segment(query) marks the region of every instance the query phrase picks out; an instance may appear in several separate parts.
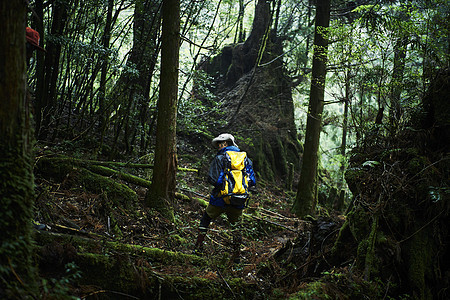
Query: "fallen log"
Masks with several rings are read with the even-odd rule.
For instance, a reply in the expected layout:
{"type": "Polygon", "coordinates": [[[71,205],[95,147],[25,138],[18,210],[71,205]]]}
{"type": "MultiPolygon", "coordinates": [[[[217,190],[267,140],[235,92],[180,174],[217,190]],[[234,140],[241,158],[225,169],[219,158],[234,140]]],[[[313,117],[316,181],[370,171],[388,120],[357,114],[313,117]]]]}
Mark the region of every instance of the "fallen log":
{"type": "Polygon", "coordinates": [[[115,175],[116,176],[120,179],[130,183],[138,185],[143,187],[150,188],[151,184],[151,181],[147,180],[144,179],[139,177],[122,171],[118,171],[104,166],[98,165],[87,165],[86,167],[93,172],[105,176],[111,176],[115,175]]]}
{"type": "MultiPolygon", "coordinates": [[[[49,157],[47,156],[42,156],[37,158],[38,160],[43,159],[47,159],[70,160],[73,164],[82,165],[96,165],[109,167],[132,168],[153,169],[154,166],[150,164],[144,164],[124,162],[107,161],[87,160],[70,157],[63,156],[59,155],[49,157]]],[[[198,173],[198,169],[179,167],[176,170],[184,172],[194,172],[198,173]]]]}
{"type": "Polygon", "coordinates": [[[81,273],[71,283],[78,287],[78,297],[84,298],[89,295],[103,294],[112,298],[116,295],[126,295],[143,299],[231,299],[235,295],[239,295],[243,299],[253,299],[258,289],[255,284],[246,282],[239,278],[224,278],[222,274],[218,275],[217,263],[197,256],[136,245],[125,244],[109,240],[100,240],[66,234],[59,234],[42,231],[36,231],[35,238],[39,252],[40,266],[42,276],[59,274],[64,275],[67,270],[66,263],[72,262],[81,273]],[[90,288],[88,292],[81,292],[90,288]]]}

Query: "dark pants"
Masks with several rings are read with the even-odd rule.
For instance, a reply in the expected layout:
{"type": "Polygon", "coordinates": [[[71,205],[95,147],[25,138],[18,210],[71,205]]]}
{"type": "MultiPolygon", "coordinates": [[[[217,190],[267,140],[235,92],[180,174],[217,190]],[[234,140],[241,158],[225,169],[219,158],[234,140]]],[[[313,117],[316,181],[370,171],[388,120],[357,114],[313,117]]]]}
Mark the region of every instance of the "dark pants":
{"type": "Polygon", "coordinates": [[[208,230],[210,222],[219,216],[224,212],[227,216],[228,220],[232,226],[232,227],[236,227],[240,218],[242,215],[242,210],[229,205],[222,207],[212,205],[208,204],[206,211],[202,217],[200,221],[200,225],[199,230],[205,232],[208,230]]]}

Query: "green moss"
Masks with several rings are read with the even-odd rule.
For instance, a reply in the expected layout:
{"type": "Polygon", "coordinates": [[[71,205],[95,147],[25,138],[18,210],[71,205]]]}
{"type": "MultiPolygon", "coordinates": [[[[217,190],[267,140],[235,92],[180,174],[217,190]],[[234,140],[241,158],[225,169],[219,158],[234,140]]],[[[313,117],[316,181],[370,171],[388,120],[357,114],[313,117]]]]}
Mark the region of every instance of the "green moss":
{"type": "MultiPolygon", "coordinates": [[[[248,284],[240,278],[227,278],[230,274],[223,272],[223,277],[202,278],[201,277],[160,272],[155,262],[160,262],[163,266],[172,265],[184,266],[196,264],[203,265],[202,271],[206,265],[207,261],[197,256],[151,248],[114,242],[103,242],[99,248],[101,253],[85,253],[79,251],[75,259],[75,263],[83,274],[76,284],[81,285],[95,285],[104,290],[111,290],[139,297],[143,299],[175,299],[180,297],[184,299],[209,299],[213,298],[224,299],[252,299],[257,288],[253,284],[248,284]],[[222,285],[225,280],[235,295],[222,285]]],[[[82,244],[85,249],[91,249],[96,248],[89,244],[89,239],[75,237],[72,241],[70,235],[39,234],[43,240],[48,241],[56,237],[74,243],[80,249],[82,244]]],[[[90,241],[95,245],[99,246],[98,241],[90,241]]],[[[216,270],[217,266],[210,268],[216,270]]]]}
{"type": "Polygon", "coordinates": [[[356,265],[358,269],[363,270],[365,265],[365,259],[367,254],[367,250],[369,245],[369,240],[367,239],[363,239],[365,240],[360,241],[358,245],[357,252],[357,256],[356,265]]]}
{"type": "Polygon", "coordinates": [[[328,295],[325,289],[325,284],[319,281],[315,281],[315,282],[310,283],[304,288],[300,291],[289,297],[289,299],[303,299],[307,300],[314,299],[333,299],[333,295],[328,295]]]}
{"type": "Polygon", "coordinates": [[[342,251],[342,249],[344,249],[348,242],[349,238],[353,238],[352,237],[349,227],[349,224],[348,217],[340,229],[339,232],[338,236],[335,243],[334,244],[332,250],[332,254],[334,257],[338,257],[344,253],[346,251],[342,251]]]}
{"type": "Polygon", "coordinates": [[[408,163],[408,169],[409,173],[414,174],[415,174],[421,171],[429,164],[428,160],[424,157],[417,156],[417,157],[412,158],[408,163]]]}
{"type": "Polygon", "coordinates": [[[413,293],[413,299],[433,299],[431,292],[426,283],[427,279],[431,279],[433,266],[433,258],[435,254],[433,249],[432,232],[428,229],[425,228],[414,235],[402,249],[406,252],[406,257],[407,261],[406,265],[408,269],[408,277],[413,293]]]}
{"type": "Polygon", "coordinates": [[[11,295],[18,299],[23,297],[22,292],[26,293],[26,297],[30,297],[30,293],[35,293],[37,285],[35,281],[36,277],[35,273],[36,269],[32,262],[32,246],[31,239],[34,195],[33,186],[34,182],[33,171],[33,157],[31,149],[32,138],[28,136],[25,128],[9,128],[11,136],[3,132],[2,139],[0,143],[0,226],[2,232],[0,236],[0,294],[6,297],[11,295]],[[17,281],[18,277],[23,281],[17,281]]]}
{"type": "Polygon", "coordinates": [[[137,194],[131,189],[127,186],[123,184],[117,182],[113,179],[96,174],[86,169],[81,169],[79,174],[79,178],[78,182],[81,182],[83,187],[87,190],[94,193],[105,193],[108,199],[116,205],[120,205],[126,209],[130,209],[134,207],[137,201],[137,194]]]}
{"type": "Polygon", "coordinates": [[[345,173],[345,180],[347,183],[350,189],[354,195],[359,194],[361,191],[360,182],[363,181],[365,176],[366,176],[366,172],[361,168],[360,168],[354,167],[356,168],[349,168],[345,173]]]}
{"type": "Polygon", "coordinates": [[[137,194],[127,186],[118,182],[111,178],[94,173],[82,167],[74,165],[69,158],[42,158],[37,163],[37,169],[45,178],[53,178],[61,182],[65,180],[66,184],[70,185],[77,189],[81,186],[85,190],[93,193],[104,194],[106,198],[116,205],[129,209],[134,208],[137,201],[137,194]]]}
{"type": "MultiPolygon", "coordinates": [[[[82,276],[79,281],[79,284],[86,284],[90,285],[94,284],[100,286],[104,289],[108,289],[133,294],[140,290],[141,286],[140,285],[139,274],[127,256],[110,256],[88,253],[82,253],[77,256],[75,263],[82,271],[82,276]]],[[[148,285],[156,281],[156,277],[148,276],[146,279],[148,285]]]]}
{"type": "Polygon", "coordinates": [[[260,162],[258,166],[259,171],[261,172],[260,177],[261,177],[269,181],[273,181],[274,179],[275,174],[274,173],[275,159],[270,145],[267,144],[261,139],[257,142],[260,143],[260,147],[258,147],[258,152],[254,154],[259,158],[256,160],[260,162]]]}
{"type": "Polygon", "coordinates": [[[417,156],[419,153],[419,149],[417,148],[409,148],[405,149],[405,151],[408,155],[417,156]]]}
{"type": "Polygon", "coordinates": [[[372,277],[370,276],[375,276],[379,273],[377,261],[377,258],[375,254],[375,249],[377,237],[378,227],[378,217],[374,215],[373,219],[370,233],[366,243],[367,244],[367,248],[365,256],[365,261],[364,274],[366,279],[370,279],[372,277]]]}
{"type": "Polygon", "coordinates": [[[188,242],[188,240],[184,238],[177,234],[175,235],[171,235],[170,238],[172,240],[176,243],[179,244],[187,244],[188,242]]]}
{"type": "Polygon", "coordinates": [[[137,255],[155,262],[160,262],[168,264],[182,264],[187,263],[198,266],[208,266],[208,261],[199,256],[170,251],[162,250],[158,248],[153,248],[136,245],[128,244],[112,241],[100,241],[88,238],[65,234],[59,234],[43,231],[37,231],[35,235],[36,242],[40,245],[51,244],[54,240],[61,244],[71,244],[80,252],[88,252],[108,254],[120,252],[129,255],[137,255]]]}
{"type": "Polygon", "coordinates": [[[360,241],[366,238],[369,233],[370,229],[370,216],[367,212],[360,208],[356,208],[349,213],[347,217],[349,222],[349,227],[351,232],[353,236],[356,241],[360,241]]]}

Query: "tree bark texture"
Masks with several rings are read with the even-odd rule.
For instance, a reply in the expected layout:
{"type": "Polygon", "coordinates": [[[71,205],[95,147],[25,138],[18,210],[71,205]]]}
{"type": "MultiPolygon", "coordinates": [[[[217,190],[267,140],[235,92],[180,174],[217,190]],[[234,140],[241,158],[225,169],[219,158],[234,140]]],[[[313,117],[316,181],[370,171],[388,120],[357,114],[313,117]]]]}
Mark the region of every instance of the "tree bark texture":
{"type": "Polygon", "coordinates": [[[146,201],[149,206],[153,207],[165,215],[166,217],[173,218],[173,211],[170,202],[174,198],[176,181],[177,158],[176,153],[176,126],[178,91],[178,74],[179,58],[180,36],[180,4],[179,0],[164,0],[162,8],[162,37],[160,91],[158,105],[155,158],[152,186],[146,196],[146,201]]]}
{"type": "MultiPolygon", "coordinates": [[[[298,140],[296,126],[294,120],[294,108],[291,89],[293,84],[285,72],[282,59],[283,49],[281,41],[271,29],[272,17],[270,2],[263,0],[259,0],[255,8],[255,15],[251,33],[245,42],[224,47],[219,55],[210,60],[205,61],[198,67],[214,78],[215,83],[214,87],[208,87],[213,94],[222,99],[220,109],[221,111],[210,124],[210,131],[214,134],[229,132],[235,135],[242,150],[248,151],[253,160],[255,170],[260,178],[269,180],[286,179],[289,175],[289,165],[291,162],[298,171],[299,167],[299,154],[303,150],[298,140]],[[226,125],[221,124],[215,120],[224,120],[226,125]],[[243,142],[247,138],[247,143],[243,142]]],[[[209,99],[202,99],[202,94],[197,94],[194,85],[194,94],[203,101],[205,105],[211,105],[209,99]]]]}
{"type": "Polygon", "coordinates": [[[328,47],[327,30],[329,26],[330,16],[330,0],[325,0],[317,2],[314,43],[314,49],[310,95],[304,149],[303,159],[297,194],[293,207],[293,212],[299,216],[304,216],[314,212],[317,201],[317,180],[318,158],[320,135],[322,127],[322,115],[324,104],[324,97],[326,73],[327,51],[328,47]]]}
{"type": "MultiPolygon", "coordinates": [[[[108,55],[105,55],[103,58],[100,81],[99,94],[99,112],[100,124],[99,128],[101,132],[100,145],[99,149],[101,149],[107,125],[108,115],[106,105],[106,94],[107,74],[109,63],[108,55]]],[[[114,0],[108,0],[107,7],[107,14],[106,21],[102,38],[102,45],[105,49],[109,49],[110,43],[112,23],[112,17],[114,5],[114,0]]]]}
{"type": "Polygon", "coordinates": [[[31,233],[33,200],[33,165],[32,150],[33,134],[31,122],[30,99],[26,94],[25,26],[26,10],[25,2],[18,0],[0,1],[0,21],[3,25],[0,35],[3,44],[0,50],[0,167],[0,227],[2,231],[0,235],[0,298],[24,298],[33,295],[34,282],[35,278],[32,260],[31,233]]]}
{"type": "MultiPolygon", "coordinates": [[[[60,42],[49,41],[46,48],[47,52],[45,56],[44,71],[44,85],[42,91],[41,89],[42,95],[37,95],[36,100],[37,105],[36,118],[36,128],[37,134],[40,139],[45,139],[51,127],[52,117],[55,111],[57,90],[57,84],[59,73],[59,69],[61,50],[62,47],[60,42]]],[[[67,9],[66,4],[56,0],[53,4],[52,15],[52,22],[51,33],[54,37],[63,36],[67,17],[67,9]]]]}
{"type": "Polygon", "coordinates": [[[408,41],[408,37],[403,33],[402,34],[403,36],[399,37],[396,42],[394,48],[394,56],[392,76],[391,83],[390,104],[389,115],[389,119],[392,132],[396,131],[399,125],[400,120],[402,116],[402,109],[401,96],[403,83],[404,71],[405,70],[408,41]]]}
{"type": "Polygon", "coordinates": [[[110,94],[112,109],[116,109],[120,106],[119,113],[120,117],[115,125],[116,129],[115,143],[117,143],[119,136],[123,135],[124,142],[127,152],[131,152],[130,141],[136,136],[136,129],[149,123],[148,105],[151,82],[157,59],[159,44],[157,43],[160,24],[160,6],[161,0],[156,1],[148,0],[137,0],[135,6],[134,13],[133,36],[133,45],[128,59],[126,65],[128,70],[122,73],[114,88],[110,94]],[[137,116],[130,115],[130,111],[134,111],[135,106],[138,106],[141,113],[137,116]],[[136,73],[129,72],[130,68],[136,70],[136,73]],[[137,124],[139,120],[141,124],[137,124]]]}

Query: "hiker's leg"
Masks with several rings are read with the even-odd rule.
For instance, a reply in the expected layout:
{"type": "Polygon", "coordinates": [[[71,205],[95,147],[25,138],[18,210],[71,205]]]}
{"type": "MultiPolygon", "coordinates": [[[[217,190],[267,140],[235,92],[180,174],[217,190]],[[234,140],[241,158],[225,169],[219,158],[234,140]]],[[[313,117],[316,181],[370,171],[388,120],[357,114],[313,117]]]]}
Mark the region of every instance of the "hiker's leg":
{"type": "Polygon", "coordinates": [[[204,213],[200,221],[199,230],[201,232],[202,232],[206,233],[209,227],[210,223],[212,219],[207,213],[208,212],[204,212],[204,213]]]}
{"type": "Polygon", "coordinates": [[[240,248],[242,241],[241,227],[241,223],[242,209],[238,209],[233,207],[229,207],[227,210],[227,216],[231,226],[232,236],[232,247],[233,255],[235,262],[238,262],[240,257],[240,248]]]}
{"type": "Polygon", "coordinates": [[[199,229],[199,233],[196,241],[195,248],[201,251],[203,246],[203,243],[211,221],[217,217],[221,212],[221,210],[217,207],[209,204],[206,209],[200,221],[199,229]]]}
{"type": "Polygon", "coordinates": [[[198,236],[197,237],[195,246],[195,250],[202,251],[203,249],[203,243],[206,236],[207,231],[210,223],[212,219],[211,219],[209,215],[205,212],[202,217],[200,221],[199,230],[198,236]]]}
{"type": "Polygon", "coordinates": [[[227,216],[229,223],[233,226],[231,227],[236,226],[240,224],[240,220],[242,215],[242,209],[239,209],[232,206],[227,206],[225,212],[227,216]]]}
{"type": "Polygon", "coordinates": [[[210,204],[209,203],[200,221],[199,231],[204,232],[206,233],[209,227],[211,221],[219,216],[223,211],[221,208],[210,204]]]}

